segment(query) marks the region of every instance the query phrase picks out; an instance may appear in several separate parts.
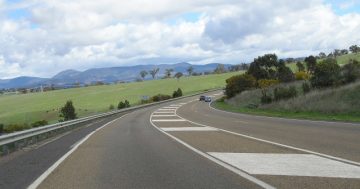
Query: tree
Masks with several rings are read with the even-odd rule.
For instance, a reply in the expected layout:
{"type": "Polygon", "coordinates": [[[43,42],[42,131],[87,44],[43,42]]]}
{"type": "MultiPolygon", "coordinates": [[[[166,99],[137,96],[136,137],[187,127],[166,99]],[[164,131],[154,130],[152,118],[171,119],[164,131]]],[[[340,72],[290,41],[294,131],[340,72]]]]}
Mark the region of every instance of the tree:
{"type": "Polygon", "coordinates": [[[179,82],[180,79],[183,75],[183,73],[179,72],[178,71],[175,75],[175,79],[176,77],[179,82]]]}
{"type": "Polygon", "coordinates": [[[324,52],[320,52],[319,54],[319,58],[321,58],[322,59],[327,57],[327,56],[324,52]]]}
{"type": "Polygon", "coordinates": [[[277,77],[279,81],[284,82],[291,82],[295,80],[295,78],[294,74],[289,67],[288,67],[283,63],[285,62],[281,60],[279,63],[279,66],[277,70],[277,77]]]}
{"type": "Polygon", "coordinates": [[[305,61],[308,73],[312,74],[314,72],[316,65],[317,61],[315,57],[313,56],[308,56],[310,57],[306,57],[304,61],[305,61]]]}
{"type": "Polygon", "coordinates": [[[77,117],[77,113],[76,115],[75,109],[73,105],[73,103],[70,99],[69,101],[67,101],[65,105],[60,110],[60,117],[64,119],[61,121],[66,121],[76,119],[77,117]]]}
{"type": "Polygon", "coordinates": [[[355,60],[351,60],[350,63],[349,63],[345,65],[341,68],[341,76],[344,84],[345,83],[350,83],[356,81],[358,79],[360,79],[360,62],[355,60]]]}
{"type": "Polygon", "coordinates": [[[153,79],[155,79],[156,76],[159,71],[159,68],[154,68],[154,69],[149,71],[149,72],[153,79]]]}
{"type": "Polygon", "coordinates": [[[313,76],[310,81],[311,81],[312,86],[316,88],[321,88],[335,86],[338,82],[339,84],[340,76],[340,71],[341,69],[336,60],[331,58],[322,61],[318,64],[316,64],[314,71],[313,76]]]}
{"type": "Polygon", "coordinates": [[[140,75],[143,80],[145,79],[145,78],[148,74],[148,72],[144,70],[140,72],[140,75]]]}
{"type": "Polygon", "coordinates": [[[187,71],[189,76],[191,76],[193,74],[194,70],[193,66],[191,66],[188,68],[187,68],[186,72],[187,71]]]}
{"type": "Polygon", "coordinates": [[[222,64],[218,64],[214,71],[215,74],[219,74],[227,72],[226,71],[225,66],[222,64]]]}
{"type": "Polygon", "coordinates": [[[293,58],[287,58],[286,61],[286,63],[290,63],[295,62],[295,59],[293,58]]]}
{"type": "Polygon", "coordinates": [[[235,96],[237,94],[250,89],[255,88],[256,84],[256,78],[249,74],[241,74],[243,75],[238,75],[231,77],[230,78],[226,80],[225,95],[226,93],[227,98],[231,98],[235,96]]]}
{"type": "Polygon", "coordinates": [[[259,56],[259,57],[254,59],[254,60],[250,65],[249,69],[248,69],[247,73],[253,75],[257,80],[264,79],[275,79],[276,77],[276,70],[279,65],[278,63],[278,59],[276,54],[266,54],[263,56],[259,56]]]}
{"type": "Polygon", "coordinates": [[[350,52],[346,49],[343,49],[340,51],[342,55],[345,55],[349,53],[350,52]]]}
{"type": "Polygon", "coordinates": [[[349,49],[352,53],[356,53],[360,52],[360,47],[357,46],[357,45],[353,45],[349,47],[349,49]]]}
{"type": "Polygon", "coordinates": [[[299,61],[296,63],[297,69],[298,67],[298,72],[300,72],[305,71],[305,67],[304,64],[299,61]]]}
{"type": "Polygon", "coordinates": [[[170,78],[172,73],[174,70],[175,69],[171,69],[170,67],[170,69],[166,69],[165,72],[165,76],[166,78],[170,78]]]}

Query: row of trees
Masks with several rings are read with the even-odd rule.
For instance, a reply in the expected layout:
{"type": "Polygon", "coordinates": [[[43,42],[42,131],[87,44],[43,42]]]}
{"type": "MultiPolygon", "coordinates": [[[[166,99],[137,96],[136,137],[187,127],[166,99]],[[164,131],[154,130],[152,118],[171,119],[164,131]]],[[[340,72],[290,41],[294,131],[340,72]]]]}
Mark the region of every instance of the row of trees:
{"type": "Polygon", "coordinates": [[[323,59],[328,58],[335,58],[339,56],[344,55],[351,53],[359,53],[360,51],[360,47],[357,45],[353,45],[351,46],[347,49],[336,49],[332,52],[327,55],[326,53],[322,52],[320,52],[317,58],[323,59]]]}
{"type": "MultiPolygon", "coordinates": [[[[218,64],[216,68],[211,72],[204,72],[205,75],[212,74],[219,74],[229,72],[233,72],[237,71],[246,70],[249,68],[248,64],[243,63],[241,64],[229,66],[227,69],[224,64],[218,64]]],[[[154,79],[155,79],[158,74],[160,70],[159,68],[155,68],[149,71],[143,70],[142,70],[139,74],[142,80],[143,80],[147,77],[146,76],[150,74],[153,80],[154,79]]],[[[165,69],[164,76],[163,78],[171,78],[173,77],[179,79],[184,75],[182,72],[178,72],[173,75],[174,69],[170,68],[169,69],[165,69]]],[[[194,67],[193,66],[189,66],[186,70],[188,76],[195,76],[202,75],[202,73],[198,73],[194,71],[194,67]]]]}
{"type": "MultiPolygon", "coordinates": [[[[283,82],[291,82],[295,80],[310,80],[311,87],[306,81],[303,86],[304,93],[310,92],[310,88],[319,88],[334,87],[353,82],[360,79],[360,64],[357,60],[352,60],[347,64],[341,67],[338,64],[335,58],[328,58],[321,60],[318,64],[318,60],[313,56],[306,57],[304,63],[297,62],[298,73],[293,73],[291,69],[285,65],[285,61],[279,60],[275,54],[267,54],[257,58],[251,63],[248,71],[243,75],[234,76],[226,80],[227,85],[226,86],[225,92],[228,98],[234,97],[237,94],[249,89],[256,88],[262,89],[263,96],[262,100],[264,103],[271,102],[272,99],[268,95],[267,90],[269,87],[283,82]]],[[[293,89],[276,89],[276,99],[280,99],[284,96],[296,95],[293,89]]]]}

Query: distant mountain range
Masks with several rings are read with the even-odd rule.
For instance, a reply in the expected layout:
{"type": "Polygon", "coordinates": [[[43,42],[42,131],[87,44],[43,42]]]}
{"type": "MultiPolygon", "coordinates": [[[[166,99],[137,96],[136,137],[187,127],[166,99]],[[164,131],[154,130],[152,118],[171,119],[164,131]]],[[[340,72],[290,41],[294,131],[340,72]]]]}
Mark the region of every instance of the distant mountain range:
{"type": "MultiPolygon", "coordinates": [[[[160,77],[164,76],[165,70],[168,69],[173,69],[175,74],[177,72],[187,73],[187,69],[191,66],[194,68],[194,72],[198,72],[200,73],[213,71],[220,63],[214,63],[203,65],[194,65],[187,63],[178,63],[176,64],[146,65],[141,65],[122,67],[100,68],[96,68],[87,70],[82,72],[75,70],[66,70],[59,73],[52,78],[48,78],[28,77],[24,76],[11,79],[0,80],[0,89],[17,88],[25,88],[38,87],[42,85],[48,85],[63,86],[70,85],[76,83],[85,84],[89,84],[100,81],[106,83],[121,81],[133,81],[137,78],[139,78],[139,73],[143,70],[149,71],[156,67],[160,69],[158,75],[160,77]]],[[[226,64],[225,65],[226,69],[232,65],[226,64]]],[[[147,79],[151,79],[151,76],[147,74],[147,79]]]]}

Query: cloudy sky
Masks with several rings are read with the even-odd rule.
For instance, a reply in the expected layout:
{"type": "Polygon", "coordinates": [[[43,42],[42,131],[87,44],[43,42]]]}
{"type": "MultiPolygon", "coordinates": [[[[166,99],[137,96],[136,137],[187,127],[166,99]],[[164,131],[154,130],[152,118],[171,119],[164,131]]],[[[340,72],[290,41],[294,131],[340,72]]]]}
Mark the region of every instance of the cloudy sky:
{"type": "Polygon", "coordinates": [[[360,44],[360,0],[311,0],[305,1],[283,0],[133,0],[97,0],[0,0],[0,78],[10,78],[24,75],[31,76],[50,77],[62,70],[69,69],[85,70],[89,68],[119,66],[141,64],[175,63],[184,61],[199,64],[215,62],[228,63],[232,64],[251,61],[254,57],[267,53],[276,53],[281,57],[299,57],[317,53],[321,51],[328,52],[335,48],[346,48],[353,44],[360,44]]]}

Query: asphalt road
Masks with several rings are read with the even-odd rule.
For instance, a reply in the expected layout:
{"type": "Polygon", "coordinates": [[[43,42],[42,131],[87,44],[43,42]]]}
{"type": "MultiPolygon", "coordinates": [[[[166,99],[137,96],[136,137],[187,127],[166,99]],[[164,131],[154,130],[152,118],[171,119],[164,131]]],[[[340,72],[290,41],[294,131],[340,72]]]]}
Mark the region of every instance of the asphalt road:
{"type": "MultiPolygon", "coordinates": [[[[121,117],[115,117],[102,120],[43,144],[11,155],[0,160],[0,188],[25,188],[31,185],[41,188],[231,188],[360,188],[360,125],[356,124],[303,121],[261,117],[228,113],[212,109],[208,103],[199,102],[196,96],[136,111],[121,117]]],[[[219,95],[214,92],[209,95],[219,95]]]]}

